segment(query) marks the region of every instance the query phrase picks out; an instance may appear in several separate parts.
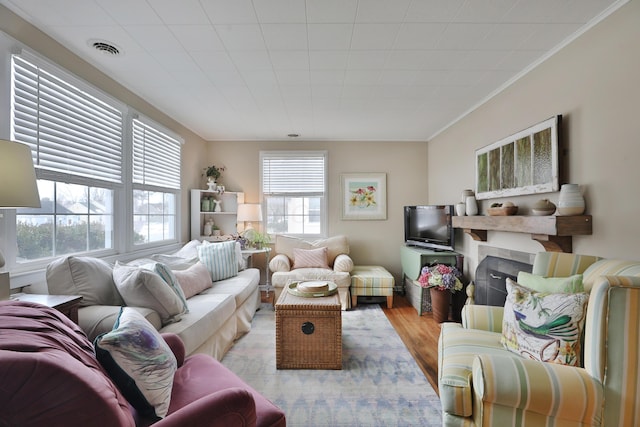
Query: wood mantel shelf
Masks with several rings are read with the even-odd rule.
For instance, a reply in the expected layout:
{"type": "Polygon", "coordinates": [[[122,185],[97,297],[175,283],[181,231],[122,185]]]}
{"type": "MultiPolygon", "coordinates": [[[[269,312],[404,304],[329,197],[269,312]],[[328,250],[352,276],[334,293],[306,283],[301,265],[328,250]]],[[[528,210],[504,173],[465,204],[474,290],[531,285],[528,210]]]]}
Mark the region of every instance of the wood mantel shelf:
{"type": "Polygon", "coordinates": [[[565,252],[572,252],[572,235],[592,235],[592,219],[591,215],[571,216],[525,216],[516,215],[512,216],[453,216],[453,227],[462,229],[476,241],[487,241],[487,230],[524,233],[530,233],[532,239],[542,244],[546,251],[565,252]]]}

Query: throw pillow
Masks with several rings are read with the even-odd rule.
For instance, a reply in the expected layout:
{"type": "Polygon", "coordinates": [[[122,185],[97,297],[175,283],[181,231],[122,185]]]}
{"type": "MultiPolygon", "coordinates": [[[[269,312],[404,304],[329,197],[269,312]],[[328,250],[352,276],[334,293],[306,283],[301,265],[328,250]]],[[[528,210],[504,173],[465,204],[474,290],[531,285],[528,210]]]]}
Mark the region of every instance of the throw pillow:
{"type": "Polygon", "coordinates": [[[197,257],[197,248],[203,243],[196,239],[190,241],[173,255],[183,258],[192,258],[197,257]]]}
{"type": "Polygon", "coordinates": [[[517,278],[517,283],[528,288],[539,292],[560,293],[575,293],[584,291],[582,274],[578,274],[567,277],[545,277],[525,272],[519,272],[517,278]]]}
{"type": "Polygon", "coordinates": [[[144,265],[143,267],[148,269],[154,272],[160,276],[164,281],[176,294],[180,300],[183,306],[181,313],[182,314],[188,313],[189,311],[185,295],[175,275],[171,269],[166,265],[159,262],[144,265]]]}
{"type": "Polygon", "coordinates": [[[81,307],[97,305],[113,305],[118,306],[122,305],[123,301],[115,286],[112,276],[112,266],[98,258],[69,256],[59,258],[51,262],[46,269],[46,276],[47,286],[50,294],[69,295],[80,295],[84,298],[79,302],[81,307]]]}
{"type": "Polygon", "coordinates": [[[178,296],[164,280],[157,274],[145,268],[122,265],[117,262],[113,270],[113,279],[126,305],[131,306],[143,307],[152,309],[158,313],[162,321],[163,325],[180,320],[184,305],[178,296]]]}
{"type": "Polygon", "coordinates": [[[188,269],[179,271],[174,271],[174,274],[187,299],[207,289],[212,287],[212,283],[211,276],[207,268],[200,261],[188,269]]]}
{"type": "Polygon", "coordinates": [[[174,375],[177,369],[177,361],[171,350],[161,336],[149,322],[133,308],[123,307],[115,324],[113,330],[97,337],[94,343],[96,357],[119,389],[132,406],[138,410],[143,416],[154,419],[165,417],[169,407],[174,375]]]}
{"type": "Polygon", "coordinates": [[[327,263],[327,250],[326,246],[321,248],[313,249],[304,249],[294,248],[293,250],[294,258],[293,269],[304,268],[321,268],[328,269],[330,268],[327,263]]]}
{"type": "Polygon", "coordinates": [[[578,366],[580,362],[580,354],[581,336],[584,325],[588,293],[551,293],[537,292],[520,285],[510,279],[506,279],[507,296],[504,308],[503,323],[501,343],[508,350],[526,357],[539,361],[578,366]]]}
{"type": "Polygon", "coordinates": [[[211,276],[213,282],[236,276],[238,273],[238,262],[236,258],[236,241],[225,241],[227,242],[214,243],[204,242],[198,248],[198,256],[201,262],[205,265],[211,276]]]}

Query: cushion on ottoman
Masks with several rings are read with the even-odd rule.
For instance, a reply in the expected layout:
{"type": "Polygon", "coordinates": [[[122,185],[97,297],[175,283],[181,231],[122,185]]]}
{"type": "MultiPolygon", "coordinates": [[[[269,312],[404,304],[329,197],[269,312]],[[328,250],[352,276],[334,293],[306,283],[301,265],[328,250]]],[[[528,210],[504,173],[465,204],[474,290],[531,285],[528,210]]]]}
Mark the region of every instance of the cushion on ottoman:
{"type": "Polygon", "coordinates": [[[380,266],[355,266],[351,272],[351,295],[376,296],[386,296],[393,295],[394,283],[394,277],[384,268],[380,266]]]}

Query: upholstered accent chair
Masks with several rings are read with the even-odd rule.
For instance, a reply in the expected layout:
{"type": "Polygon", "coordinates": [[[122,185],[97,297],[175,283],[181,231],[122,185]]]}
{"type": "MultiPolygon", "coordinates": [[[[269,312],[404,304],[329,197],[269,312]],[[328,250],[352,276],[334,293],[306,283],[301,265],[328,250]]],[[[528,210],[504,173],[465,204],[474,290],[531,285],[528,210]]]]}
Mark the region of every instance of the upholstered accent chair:
{"type": "Polygon", "coordinates": [[[583,335],[584,339],[582,363],[577,367],[530,360],[506,349],[501,344],[503,312],[502,307],[466,305],[463,310],[463,324],[443,323],[439,343],[438,379],[444,426],[536,426],[543,425],[566,426],[604,426],[608,427],[640,425],[640,328],[640,262],[617,260],[598,260],[598,258],[573,254],[539,253],[534,261],[533,272],[545,276],[567,276],[582,273],[585,291],[590,292],[583,335]]]}
{"type": "Polygon", "coordinates": [[[269,264],[269,268],[272,272],[271,283],[275,291],[276,301],[289,281],[314,280],[325,280],[334,282],[337,286],[343,311],[350,307],[350,294],[351,278],[350,273],[354,265],[349,255],[349,246],[347,237],[342,235],[314,241],[309,241],[299,238],[282,235],[276,235],[274,246],[274,254],[269,264]]]}

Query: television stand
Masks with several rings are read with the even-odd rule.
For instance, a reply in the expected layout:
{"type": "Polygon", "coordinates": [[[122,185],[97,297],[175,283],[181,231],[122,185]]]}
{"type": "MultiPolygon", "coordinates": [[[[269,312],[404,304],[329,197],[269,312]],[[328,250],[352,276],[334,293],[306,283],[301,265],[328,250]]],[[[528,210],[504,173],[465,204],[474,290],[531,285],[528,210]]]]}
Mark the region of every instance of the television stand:
{"type": "Polygon", "coordinates": [[[463,273],[463,256],[455,251],[439,250],[403,245],[401,249],[402,280],[398,291],[406,294],[411,303],[421,316],[423,311],[422,296],[423,288],[417,289],[414,283],[419,277],[423,266],[439,263],[457,267],[460,272],[463,273]]]}

